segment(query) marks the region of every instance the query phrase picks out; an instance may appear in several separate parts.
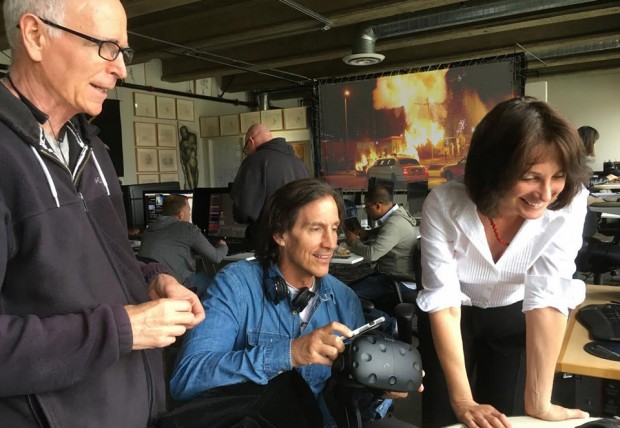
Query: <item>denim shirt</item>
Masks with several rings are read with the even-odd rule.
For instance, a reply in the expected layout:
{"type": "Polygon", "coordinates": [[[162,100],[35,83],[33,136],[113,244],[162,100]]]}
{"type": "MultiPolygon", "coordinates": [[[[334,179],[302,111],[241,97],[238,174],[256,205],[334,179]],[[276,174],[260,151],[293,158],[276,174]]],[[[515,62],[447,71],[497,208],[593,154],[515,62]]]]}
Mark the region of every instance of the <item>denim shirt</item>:
{"type": "MultiPolygon", "coordinates": [[[[207,319],[187,332],[178,360],[171,379],[170,390],[173,398],[180,400],[192,399],[207,390],[221,386],[240,383],[248,381],[263,385],[282,372],[293,369],[291,359],[291,340],[301,336],[301,321],[299,315],[291,309],[289,297],[275,304],[264,292],[262,266],[256,261],[240,261],[226,266],[216,276],[213,284],[209,287],[204,305],[207,319]]],[[[322,278],[318,293],[313,304],[314,310],[304,330],[304,335],[333,321],[337,321],[353,329],[365,324],[360,301],[351,289],[330,274],[322,278]]],[[[321,393],[331,375],[331,366],[314,364],[296,368],[308,384],[318,401],[327,427],[335,426],[321,393]]],[[[276,265],[269,268],[269,276],[273,278],[281,274],[276,265]]]]}

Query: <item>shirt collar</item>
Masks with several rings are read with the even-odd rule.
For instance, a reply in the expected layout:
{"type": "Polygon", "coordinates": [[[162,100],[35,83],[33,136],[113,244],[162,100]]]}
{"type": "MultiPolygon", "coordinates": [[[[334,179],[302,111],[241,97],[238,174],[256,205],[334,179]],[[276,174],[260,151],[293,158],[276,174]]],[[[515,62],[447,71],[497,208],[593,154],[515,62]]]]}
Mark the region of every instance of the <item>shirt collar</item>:
{"type": "Polygon", "coordinates": [[[396,203],[394,203],[393,207],[384,214],[381,218],[377,220],[379,224],[383,224],[399,207],[400,206],[396,203]]]}

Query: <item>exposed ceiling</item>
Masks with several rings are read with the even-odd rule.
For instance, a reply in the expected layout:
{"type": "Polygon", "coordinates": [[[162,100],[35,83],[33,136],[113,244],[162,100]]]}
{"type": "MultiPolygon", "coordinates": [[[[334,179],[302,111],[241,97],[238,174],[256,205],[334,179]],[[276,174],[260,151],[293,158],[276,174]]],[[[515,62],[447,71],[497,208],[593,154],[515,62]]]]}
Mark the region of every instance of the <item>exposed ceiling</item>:
{"type": "MultiPolygon", "coordinates": [[[[163,80],[175,82],[212,77],[221,78],[224,92],[256,91],[295,87],[316,79],[365,74],[523,52],[527,53],[529,64],[527,74],[531,76],[620,67],[620,1],[500,0],[492,1],[420,0],[124,0],[129,20],[130,44],[136,51],[135,64],[158,58],[162,61],[163,80]],[[342,58],[351,54],[353,45],[364,34],[366,43],[357,43],[356,53],[370,53],[370,60],[382,54],[386,58],[373,66],[346,65],[342,58]]],[[[3,30],[0,49],[8,48],[3,30]]]]}

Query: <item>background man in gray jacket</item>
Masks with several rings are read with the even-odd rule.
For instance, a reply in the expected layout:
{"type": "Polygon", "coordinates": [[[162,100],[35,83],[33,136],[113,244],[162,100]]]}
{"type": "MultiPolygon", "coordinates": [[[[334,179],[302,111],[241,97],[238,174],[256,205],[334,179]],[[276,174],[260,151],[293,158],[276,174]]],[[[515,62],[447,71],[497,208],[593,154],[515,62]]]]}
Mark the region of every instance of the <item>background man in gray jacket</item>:
{"type": "Polygon", "coordinates": [[[346,239],[352,252],[362,256],[370,262],[376,262],[375,272],[349,285],[360,298],[372,301],[380,309],[391,314],[391,309],[399,301],[390,275],[414,279],[414,260],[413,256],[416,243],[415,221],[405,208],[393,203],[391,193],[384,186],[377,186],[369,189],[365,196],[365,208],[370,219],[378,222],[379,226],[371,230],[347,231],[346,239]]]}

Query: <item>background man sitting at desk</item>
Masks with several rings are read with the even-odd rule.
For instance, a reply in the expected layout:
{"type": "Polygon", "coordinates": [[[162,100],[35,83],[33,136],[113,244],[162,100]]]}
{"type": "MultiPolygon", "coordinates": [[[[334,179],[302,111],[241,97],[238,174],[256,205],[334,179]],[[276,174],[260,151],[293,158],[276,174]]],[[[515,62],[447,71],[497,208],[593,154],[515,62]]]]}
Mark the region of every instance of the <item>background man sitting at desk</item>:
{"type": "Polygon", "coordinates": [[[394,283],[390,276],[396,276],[414,279],[414,251],[416,244],[415,221],[405,208],[393,203],[391,193],[384,186],[376,186],[369,189],[365,196],[365,208],[370,219],[378,222],[379,226],[369,231],[364,230],[348,231],[346,235],[346,240],[352,252],[362,256],[370,262],[376,262],[376,272],[349,285],[360,298],[374,302],[378,308],[391,314],[393,306],[398,303],[398,297],[394,288],[394,283]]]}
{"type": "Polygon", "coordinates": [[[153,259],[169,267],[178,281],[188,287],[197,287],[197,293],[200,297],[209,284],[209,278],[206,271],[196,272],[196,262],[195,255],[199,255],[203,261],[213,263],[220,263],[229,250],[224,240],[220,240],[215,247],[211,244],[196,225],[190,223],[191,211],[187,197],[183,195],[174,194],[165,197],[162,206],[162,213],[143,233],[139,256],[153,259]]]}

